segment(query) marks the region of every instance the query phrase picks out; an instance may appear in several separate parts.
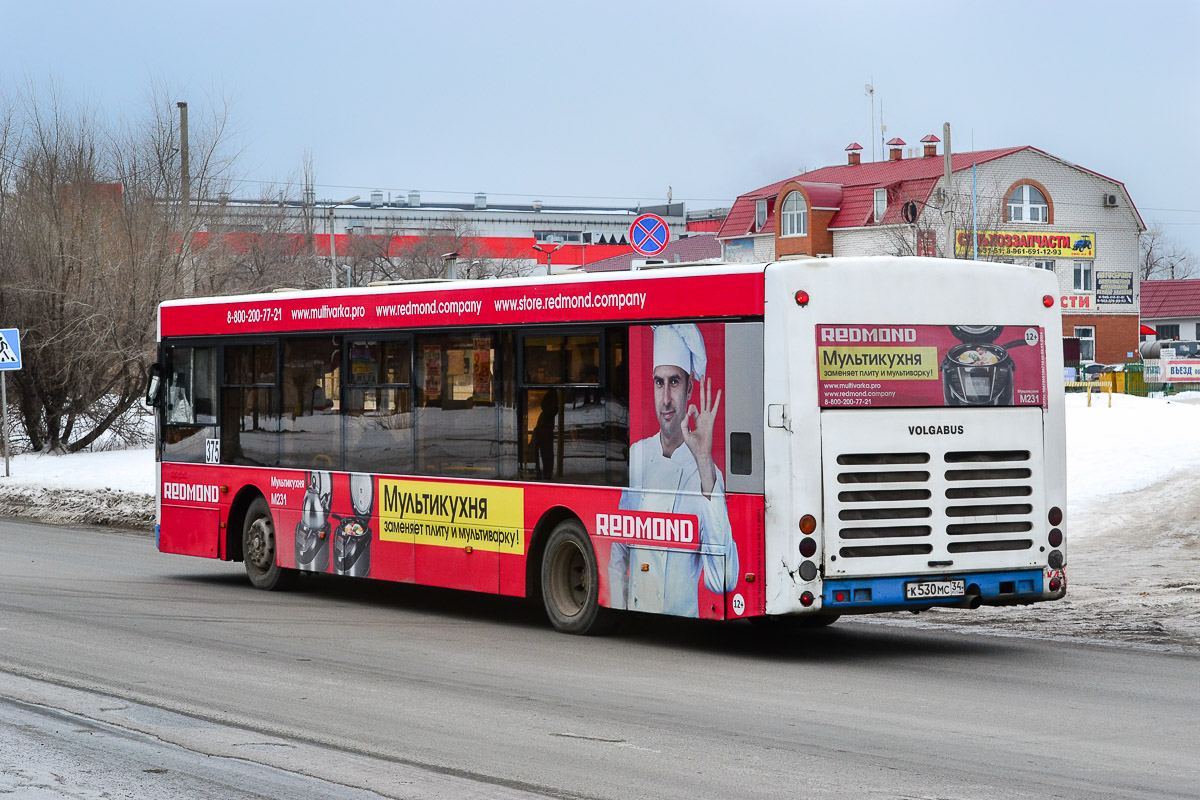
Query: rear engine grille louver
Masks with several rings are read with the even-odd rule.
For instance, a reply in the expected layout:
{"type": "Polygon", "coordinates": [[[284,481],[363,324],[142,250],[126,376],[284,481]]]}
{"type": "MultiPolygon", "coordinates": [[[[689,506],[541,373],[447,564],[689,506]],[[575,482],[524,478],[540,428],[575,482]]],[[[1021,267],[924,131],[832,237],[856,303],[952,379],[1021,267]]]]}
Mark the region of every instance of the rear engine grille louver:
{"type": "Polygon", "coordinates": [[[848,559],[1022,551],[1033,547],[1034,510],[1031,453],[1026,450],[977,450],[940,453],[921,452],[891,453],[850,453],[838,455],[836,529],[840,543],[836,556],[848,559]]]}

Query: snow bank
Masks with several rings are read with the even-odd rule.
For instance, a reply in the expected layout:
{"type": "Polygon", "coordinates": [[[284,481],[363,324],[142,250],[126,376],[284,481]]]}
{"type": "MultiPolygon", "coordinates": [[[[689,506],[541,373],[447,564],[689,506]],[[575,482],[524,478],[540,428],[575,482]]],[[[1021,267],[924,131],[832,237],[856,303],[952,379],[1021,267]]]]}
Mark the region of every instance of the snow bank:
{"type": "Polygon", "coordinates": [[[1150,399],[1118,394],[1112,395],[1112,408],[1108,407],[1108,396],[1094,392],[1090,409],[1084,394],[1068,394],[1066,400],[1068,479],[1068,509],[1072,517],[1087,510],[1094,503],[1112,495],[1146,488],[1181,471],[1190,471],[1200,463],[1200,393],[1188,393],[1168,399],[1150,399]]]}

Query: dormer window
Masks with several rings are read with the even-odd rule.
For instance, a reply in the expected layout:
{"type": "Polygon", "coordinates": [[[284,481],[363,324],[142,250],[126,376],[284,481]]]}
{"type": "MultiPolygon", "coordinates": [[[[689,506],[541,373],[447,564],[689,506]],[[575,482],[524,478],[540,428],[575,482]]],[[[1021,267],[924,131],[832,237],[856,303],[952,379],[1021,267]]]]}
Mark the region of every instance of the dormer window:
{"type": "Polygon", "coordinates": [[[756,201],[755,225],[755,231],[761,231],[766,224],[768,212],[768,205],[766,199],[761,199],[756,201]]]}
{"type": "Polygon", "coordinates": [[[782,206],[781,221],[781,235],[785,237],[794,236],[807,236],[807,205],[801,191],[792,191],[786,197],[782,206]]]}
{"type": "Polygon", "coordinates": [[[1049,223],[1049,205],[1045,196],[1039,188],[1028,183],[1024,183],[1015,187],[1009,197],[1007,204],[1007,213],[1008,221],[1015,222],[1049,223]]]}
{"type": "Polygon", "coordinates": [[[874,191],[874,221],[878,223],[882,222],[887,210],[887,192],[886,188],[876,188],[874,191]]]}

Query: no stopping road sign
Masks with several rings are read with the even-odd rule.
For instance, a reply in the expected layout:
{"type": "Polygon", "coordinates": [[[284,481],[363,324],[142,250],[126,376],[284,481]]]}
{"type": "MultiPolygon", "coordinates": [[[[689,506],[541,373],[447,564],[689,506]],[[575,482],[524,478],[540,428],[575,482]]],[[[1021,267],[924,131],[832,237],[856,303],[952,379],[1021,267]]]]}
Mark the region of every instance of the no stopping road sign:
{"type": "Polygon", "coordinates": [[[629,230],[629,241],[634,250],[643,256],[652,256],[657,255],[663,251],[670,238],[669,229],[665,221],[659,216],[652,214],[643,214],[635,219],[629,230]]]}

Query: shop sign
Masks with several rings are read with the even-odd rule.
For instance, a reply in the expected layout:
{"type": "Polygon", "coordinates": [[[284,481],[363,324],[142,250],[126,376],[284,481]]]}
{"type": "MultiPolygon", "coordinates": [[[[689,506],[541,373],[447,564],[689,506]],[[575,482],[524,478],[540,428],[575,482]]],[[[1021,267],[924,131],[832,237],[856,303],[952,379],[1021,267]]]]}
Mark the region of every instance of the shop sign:
{"type": "Polygon", "coordinates": [[[1147,381],[1166,383],[1185,383],[1200,382],[1200,359],[1185,359],[1171,360],[1164,358],[1159,361],[1156,369],[1148,373],[1143,377],[1147,381]]]}
{"type": "MultiPolygon", "coordinates": [[[[979,255],[1007,257],[1028,256],[1040,256],[1066,258],[1094,258],[1096,249],[1096,235],[1092,233],[1077,233],[1010,231],[979,231],[976,237],[979,255]]],[[[971,243],[972,235],[970,230],[960,229],[956,233],[955,254],[960,257],[972,255],[971,243]]]]}
{"type": "Polygon", "coordinates": [[[1089,310],[1095,308],[1092,294],[1072,294],[1070,295],[1063,295],[1060,299],[1060,307],[1063,309],[1078,309],[1089,310]]]}
{"type": "Polygon", "coordinates": [[[1096,287],[1095,294],[1096,303],[1110,305],[1132,305],[1134,301],[1133,280],[1133,273],[1128,271],[1105,271],[1096,271],[1095,276],[1096,287]]]}

